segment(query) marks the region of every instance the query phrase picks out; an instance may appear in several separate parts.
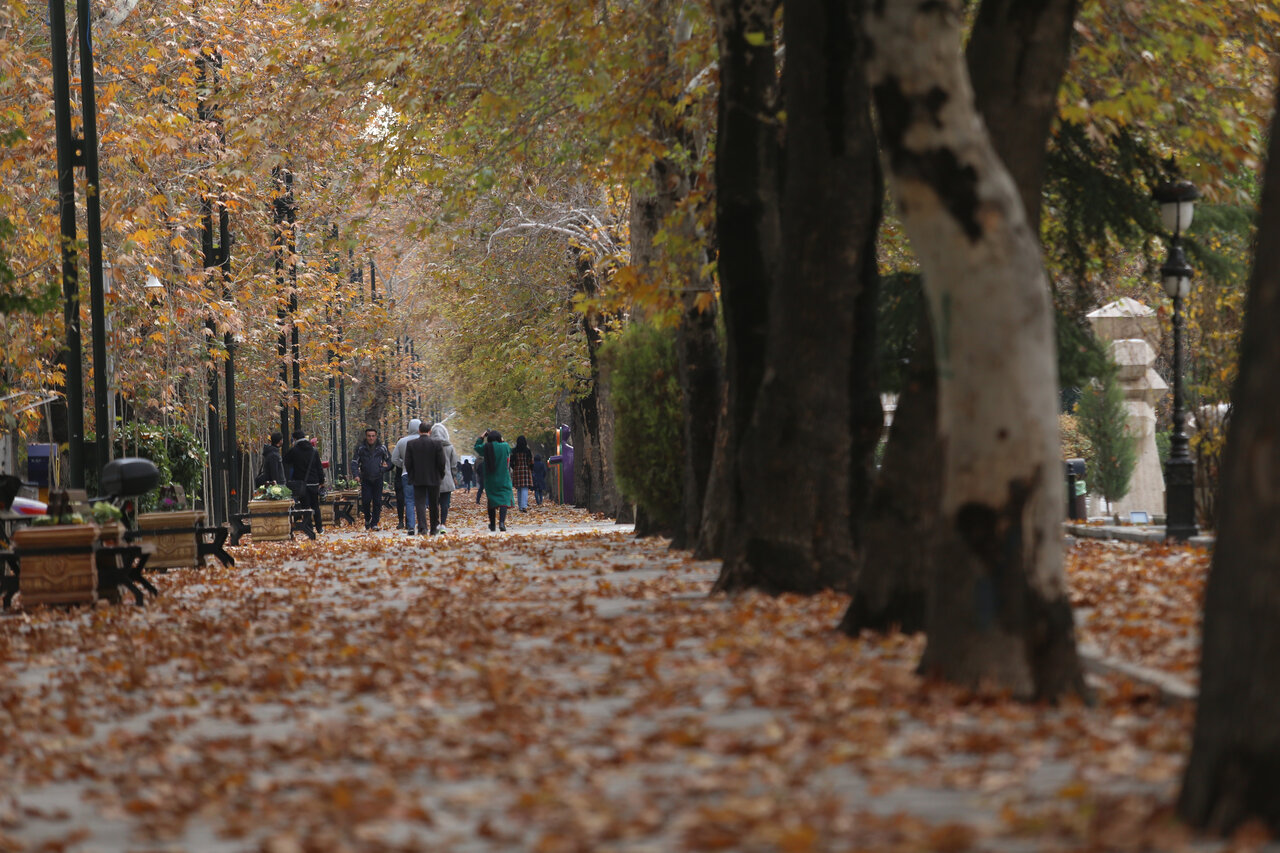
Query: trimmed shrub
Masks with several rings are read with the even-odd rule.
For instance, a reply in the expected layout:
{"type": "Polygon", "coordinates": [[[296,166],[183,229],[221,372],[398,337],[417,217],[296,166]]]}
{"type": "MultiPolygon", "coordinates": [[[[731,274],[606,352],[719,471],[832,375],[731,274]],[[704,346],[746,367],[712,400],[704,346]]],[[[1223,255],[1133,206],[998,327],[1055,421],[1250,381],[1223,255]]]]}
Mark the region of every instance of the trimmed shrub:
{"type": "Polygon", "coordinates": [[[1123,392],[1115,380],[1114,371],[1108,371],[1100,378],[1084,388],[1076,409],[1076,414],[1081,430],[1091,443],[1094,451],[1092,469],[1087,475],[1090,483],[1110,504],[1127,494],[1137,460],[1137,439],[1128,430],[1128,415],[1124,405],[1123,392]]]}
{"type": "Polygon", "coordinates": [[[600,354],[610,370],[610,388],[616,417],[614,439],[614,462],[618,485],[624,497],[640,506],[661,530],[673,530],[679,522],[682,499],[682,476],[683,442],[681,398],[674,330],[647,322],[634,322],[606,342],[600,354]]]}

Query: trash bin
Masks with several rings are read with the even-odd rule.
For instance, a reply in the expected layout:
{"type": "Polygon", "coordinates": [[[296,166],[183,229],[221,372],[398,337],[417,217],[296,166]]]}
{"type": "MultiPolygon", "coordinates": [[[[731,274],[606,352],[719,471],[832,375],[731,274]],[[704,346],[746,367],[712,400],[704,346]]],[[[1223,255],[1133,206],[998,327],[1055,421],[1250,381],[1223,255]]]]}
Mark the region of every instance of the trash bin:
{"type": "Polygon", "coordinates": [[[1065,461],[1067,496],[1067,514],[1069,519],[1081,521],[1087,520],[1087,485],[1085,479],[1085,460],[1080,458],[1073,458],[1065,461]]]}
{"type": "Polygon", "coordinates": [[[28,444],[27,449],[27,480],[43,489],[48,489],[50,482],[52,451],[52,444],[28,444]]]}

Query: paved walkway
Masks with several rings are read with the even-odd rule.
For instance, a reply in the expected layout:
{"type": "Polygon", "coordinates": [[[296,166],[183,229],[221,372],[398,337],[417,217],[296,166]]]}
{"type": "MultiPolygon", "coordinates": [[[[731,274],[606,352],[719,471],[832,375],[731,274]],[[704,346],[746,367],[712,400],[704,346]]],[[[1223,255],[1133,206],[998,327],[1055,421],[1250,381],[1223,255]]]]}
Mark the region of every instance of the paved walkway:
{"type": "Polygon", "coordinates": [[[490,534],[477,506],[460,502],[448,536],[427,539],[391,531],[330,533],[317,542],[272,543],[238,549],[236,570],[175,571],[158,579],[163,595],[150,606],[37,612],[0,618],[0,851],[316,851],[1035,850],[1111,849],[1117,839],[1166,850],[1184,837],[1167,819],[1187,743],[1190,708],[1159,703],[1151,690],[1122,678],[1096,677],[1097,707],[1034,708],[921,681],[911,672],[923,641],[899,636],[850,639],[831,631],[847,602],[842,596],[708,598],[717,567],[633,538],[630,529],[559,507],[512,516],[508,534],[490,534]]]}

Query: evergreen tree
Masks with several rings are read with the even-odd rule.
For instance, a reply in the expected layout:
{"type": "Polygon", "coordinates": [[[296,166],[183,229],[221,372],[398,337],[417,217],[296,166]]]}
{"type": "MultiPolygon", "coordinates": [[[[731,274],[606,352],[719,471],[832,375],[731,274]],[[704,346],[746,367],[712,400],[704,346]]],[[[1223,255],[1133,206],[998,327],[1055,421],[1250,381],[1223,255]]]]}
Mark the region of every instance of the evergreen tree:
{"type": "Polygon", "coordinates": [[[1123,392],[1116,381],[1114,367],[1084,389],[1076,408],[1076,416],[1081,430],[1092,444],[1093,456],[1087,476],[1108,503],[1108,507],[1127,493],[1137,461],[1137,438],[1127,429],[1128,414],[1124,404],[1123,392]]]}

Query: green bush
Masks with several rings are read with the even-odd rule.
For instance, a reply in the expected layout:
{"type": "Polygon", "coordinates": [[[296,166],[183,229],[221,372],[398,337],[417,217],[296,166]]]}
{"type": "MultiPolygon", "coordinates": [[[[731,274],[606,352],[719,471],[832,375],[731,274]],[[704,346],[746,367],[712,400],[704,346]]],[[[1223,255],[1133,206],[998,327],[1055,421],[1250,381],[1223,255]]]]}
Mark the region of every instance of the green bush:
{"type": "Polygon", "coordinates": [[[602,357],[610,369],[610,384],[616,417],[614,451],[615,470],[619,487],[625,497],[638,505],[663,529],[673,530],[679,522],[682,494],[682,413],[674,330],[649,323],[632,323],[608,341],[602,351],[602,357]]]}
{"type": "Polygon", "coordinates": [[[1115,378],[1114,371],[1104,372],[1102,377],[1084,388],[1075,413],[1081,430],[1093,447],[1093,468],[1088,473],[1089,483],[1111,504],[1127,494],[1137,460],[1137,439],[1128,430],[1128,420],[1123,394],[1115,378]]]}
{"type": "MultiPolygon", "coordinates": [[[[160,485],[180,484],[189,499],[193,500],[201,494],[206,451],[190,428],[182,424],[172,423],[164,428],[131,422],[117,426],[113,438],[116,458],[137,456],[152,461],[160,471],[160,485]]],[[[98,480],[101,466],[91,466],[86,472],[86,487],[91,496],[98,494],[98,480]]],[[[153,492],[139,499],[139,511],[153,511],[157,503],[157,494],[153,492]]],[[[91,443],[96,436],[89,432],[85,439],[91,443]]]]}

